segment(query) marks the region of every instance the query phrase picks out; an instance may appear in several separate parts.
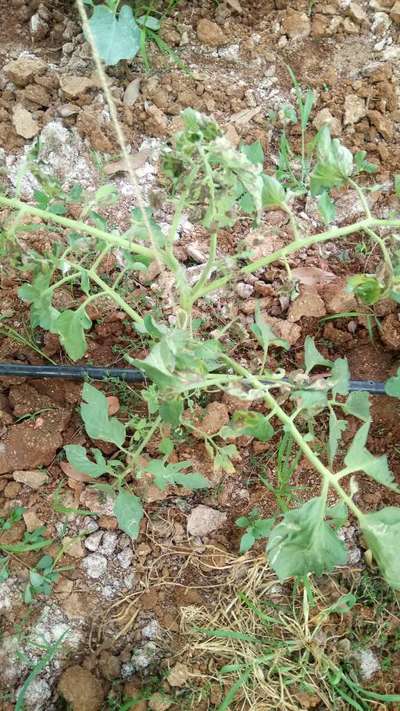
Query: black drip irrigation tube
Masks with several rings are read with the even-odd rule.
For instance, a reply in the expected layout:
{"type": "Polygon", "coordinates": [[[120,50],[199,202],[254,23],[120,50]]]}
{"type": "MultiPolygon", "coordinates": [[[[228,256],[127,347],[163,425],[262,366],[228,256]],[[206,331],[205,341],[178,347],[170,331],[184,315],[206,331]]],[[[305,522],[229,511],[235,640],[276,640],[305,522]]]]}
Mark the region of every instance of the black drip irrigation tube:
{"type": "MultiPolygon", "coordinates": [[[[119,379],[127,382],[140,383],[147,381],[144,375],[140,370],[132,368],[109,368],[89,366],[38,365],[30,365],[9,363],[0,364],[0,377],[51,378],[69,380],[80,380],[91,379],[96,380],[119,379]]],[[[350,392],[366,391],[372,394],[381,395],[385,395],[385,383],[371,380],[350,380],[349,387],[350,392]]]]}

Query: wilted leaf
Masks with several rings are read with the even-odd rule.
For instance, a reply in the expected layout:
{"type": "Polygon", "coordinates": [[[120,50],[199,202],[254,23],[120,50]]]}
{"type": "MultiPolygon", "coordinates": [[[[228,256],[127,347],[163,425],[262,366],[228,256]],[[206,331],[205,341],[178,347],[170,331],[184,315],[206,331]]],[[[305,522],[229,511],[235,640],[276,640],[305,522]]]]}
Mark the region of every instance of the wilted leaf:
{"type": "Polygon", "coordinates": [[[278,208],[285,204],[286,198],[286,194],[284,188],[278,180],[272,176],[264,175],[263,178],[264,187],[263,185],[262,199],[263,207],[268,208],[278,208]]]}
{"type": "Polygon", "coordinates": [[[222,428],[220,433],[223,438],[244,436],[243,435],[253,437],[260,441],[265,442],[269,441],[274,436],[274,429],[264,414],[256,412],[250,412],[246,410],[239,410],[234,413],[231,424],[222,428]]]}
{"type": "Polygon", "coordinates": [[[270,325],[265,322],[262,316],[259,305],[257,302],[255,313],[255,322],[251,327],[252,332],[254,333],[259,343],[262,347],[264,351],[267,351],[270,345],[273,345],[284,348],[285,350],[289,350],[289,343],[285,340],[276,336],[270,325]]]}
{"type": "Polygon", "coordinates": [[[142,504],[140,498],[126,490],[122,488],[115,500],[113,510],[118,522],[118,525],[121,530],[133,539],[137,539],[139,534],[141,521],[144,513],[142,504]]]}
{"type": "Polygon", "coordinates": [[[372,455],[366,448],[366,444],[368,436],[371,421],[369,418],[358,430],[353,439],[344,461],[346,466],[352,470],[352,472],[363,471],[376,481],[382,484],[393,491],[399,492],[400,490],[396,484],[392,473],[389,468],[386,454],[378,457],[372,455]]]}
{"type": "Polygon", "coordinates": [[[84,402],[82,402],[80,410],[87,434],[93,439],[114,443],[119,447],[123,445],[126,435],[126,430],[124,425],[116,418],[110,418],[108,414],[108,404],[106,396],[98,389],[87,383],[84,383],[82,395],[84,402]]]}
{"type": "Polygon", "coordinates": [[[92,321],[87,315],[83,308],[80,308],[75,311],[67,309],[60,313],[54,324],[53,329],[60,337],[60,341],[69,357],[74,361],[80,359],[85,353],[87,349],[87,345],[84,331],[89,329],[92,325],[92,321]]]}
{"type": "Polygon", "coordinates": [[[271,532],[267,546],[267,551],[271,565],[281,580],[293,576],[300,577],[312,572],[318,575],[330,571],[337,565],[342,565],[346,563],[347,557],[345,546],[331,527],[324,519],[325,507],[319,496],[309,501],[300,508],[286,513],[282,522],[277,525],[271,532]]]}
{"type": "Polygon", "coordinates": [[[328,224],[334,220],[336,215],[336,209],[335,204],[327,191],[324,191],[321,195],[318,200],[318,207],[321,215],[325,223],[328,224]]]}
{"type": "Polygon", "coordinates": [[[78,471],[95,478],[109,472],[109,468],[105,459],[101,451],[97,449],[92,449],[90,450],[96,462],[89,460],[86,449],[82,446],[78,445],[65,445],[64,449],[69,463],[78,471]]]}
{"type": "Polygon", "coordinates": [[[334,187],[341,186],[353,172],[353,157],[351,152],[340,143],[339,139],[332,139],[328,127],[324,125],[319,132],[316,145],[318,162],[311,175],[311,191],[313,195],[318,195],[334,187]]]}
{"type": "Polygon", "coordinates": [[[243,12],[242,8],[240,4],[239,0],[226,0],[226,3],[232,7],[236,12],[241,13],[243,12]]]}
{"type": "Polygon", "coordinates": [[[304,356],[306,371],[308,374],[316,365],[324,365],[332,368],[332,362],[324,358],[319,352],[315,345],[313,338],[309,336],[307,336],[304,343],[304,356]]]}
{"type": "Polygon", "coordinates": [[[400,367],[397,371],[396,376],[393,376],[386,381],[385,386],[385,393],[391,397],[400,398],[400,367]]]}
{"type": "Polygon", "coordinates": [[[383,576],[390,586],[397,590],[400,590],[400,564],[399,551],[400,529],[400,509],[396,507],[387,507],[378,511],[363,515],[360,521],[361,528],[367,544],[375,559],[383,576]]]}
{"type": "Polygon", "coordinates": [[[370,407],[369,396],[368,392],[361,391],[363,392],[354,392],[350,393],[345,404],[342,406],[345,413],[349,415],[352,415],[366,422],[370,417],[370,407]]]}
{"type": "Polygon", "coordinates": [[[122,6],[118,16],[104,5],[97,5],[94,9],[89,24],[99,55],[106,65],[112,66],[117,64],[121,59],[133,59],[136,55],[140,47],[140,30],[134,18],[132,9],[127,5],[122,6]]]}

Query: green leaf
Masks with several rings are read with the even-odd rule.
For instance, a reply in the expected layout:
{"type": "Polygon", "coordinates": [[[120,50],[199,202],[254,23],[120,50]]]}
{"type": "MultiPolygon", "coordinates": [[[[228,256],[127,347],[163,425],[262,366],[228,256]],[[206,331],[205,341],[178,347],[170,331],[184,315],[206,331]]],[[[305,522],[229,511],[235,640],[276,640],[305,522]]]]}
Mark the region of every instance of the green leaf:
{"type": "Polygon", "coordinates": [[[336,209],[335,204],[327,191],[324,191],[321,195],[318,200],[318,207],[321,215],[325,223],[328,224],[334,220],[336,216],[336,209]]]}
{"type": "Polygon", "coordinates": [[[126,490],[122,489],[118,494],[115,500],[113,510],[118,522],[118,525],[121,530],[133,539],[137,539],[139,534],[141,519],[142,521],[144,510],[140,498],[126,490]]]}
{"type": "Polygon", "coordinates": [[[88,459],[86,450],[83,446],[77,445],[65,445],[64,448],[68,462],[79,472],[81,472],[95,478],[102,476],[102,475],[110,472],[110,468],[107,463],[101,451],[95,448],[90,450],[96,460],[94,462],[88,459]]]}
{"type": "Polygon", "coordinates": [[[83,387],[82,395],[84,402],[82,402],[80,410],[87,434],[93,439],[113,443],[118,447],[122,447],[126,436],[126,427],[116,418],[108,416],[108,403],[105,395],[96,388],[86,382],[83,387]]]}
{"type": "Polygon", "coordinates": [[[286,200],[286,194],[284,189],[280,182],[276,178],[267,175],[263,175],[263,180],[262,203],[264,208],[278,208],[285,204],[286,200]]]}
{"type": "Polygon", "coordinates": [[[74,361],[83,357],[87,349],[87,345],[84,331],[92,327],[92,322],[82,307],[75,311],[67,309],[60,314],[54,324],[53,329],[60,336],[60,341],[69,357],[74,361]]]}
{"type": "Polygon", "coordinates": [[[187,461],[169,464],[165,464],[162,460],[150,460],[145,467],[146,472],[150,472],[153,476],[155,485],[162,491],[166,489],[168,485],[179,485],[194,490],[210,487],[210,482],[199,473],[183,474],[181,470],[191,467],[191,462],[187,461]]]}
{"type": "Polygon", "coordinates": [[[31,585],[35,588],[37,588],[41,586],[44,580],[43,576],[38,573],[34,569],[30,571],[30,581],[31,585]]]}
{"type": "Polygon", "coordinates": [[[259,304],[257,301],[255,312],[255,322],[251,327],[252,332],[254,333],[259,343],[265,352],[267,352],[270,345],[273,345],[284,348],[285,350],[289,350],[289,344],[286,340],[282,339],[275,335],[270,325],[265,322],[261,313],[259,304]]]}
{"type": "Polygon", "coordinates": [[[149,15],[143,15],[137,18],[137,22],[138,24],[143,26],[154,31],[158,31],[160,28],[161,24],[159,19],[153,16],[149,15]]]}
{"type": "Polygon", "coordinates": [[[309,89],[306,94],[303,102],[302,100],[301,111],[301,125],[304,130],[307,126],[308,120],[314,103],[315,97],[313,90],[309,89]]]}
{"type": "Polygon", "coordinates": [[[52,306],[53,291],[49,284],[53,273],[49,271],[44,273],[40,273],[33,279],[31,284],[24,284],[19,288],[18,293],[19,297],[31,304],[31,324],[32,328],[39,326],[46,330],[52,331],[55,322],[58,317],[60,312],[52,306]]]}
{"type": "Polygon", "coordinates": [[[275,526],[270,535],[267,547],[267,551],[271,565],[281,581],[292,576],[301,577],[310,573],[320,574],[331,571],[336,565],[345,565],[347,558],[345,546],[331,527],[324,519],[325,510],[323,501],[318,497],[309,501],[300,508],[286,513],[282,522],[275,526]]]}
{"type": "Polygon", "coordinates": [[[97,189],[95,193],[94,200],[95,204],[108,203],[110,202],[114,204],[118,196],[118,194],[116,186],[112,184],[104,184],[97,189]]]}
{"type": "Polygon", "coordinates": [[[334,361],[331,372],[330,381],[334,383],[332,390],[334,397],[339,394],[344,395],[348,394],[349,388],[350,374],[347,359],[338,358],[334,361]]]}
{"type": "Polygon", "coordinates": [[[389,396],[400,399],[400,368],[398,368],[396,375],[388,379],[385,384],[385,393],[389,396]]]}
{"type": "Polygon", "coordinates": [[[240,148],[241,152],[245,154],[247,158],[252,164],[256,165],[260,164],[263,165],[264,161],[264,152],[260,141],[258,140],[251,144],[242,144],[240,148]]]}
{"type": "Polygon", "coordinates": [[[96,47],[102,60],[109,66],[116,65],[121,59],[133,59],[139,50],[140,46],[140,30],[134,18],[132,10],[128,5],[122,6],[118,16],[104,5],[97,5],[94,9],[93,13],[89,21],[89,25],[95,41],[96,47]]]}
{"type": "Polygon", "coordinates": [[[175,474],[175,484],[191,490],[196,490],[205,489],[210,487],[210,483],[204,476],[199,473],[194,472],[186,474],[179,472],[175,474]]]}
{"type": "Polygon", "coordinates": [[[365,172],[369,174],[376,173],[378,169],[378,166],[366,160],[367,152],[365,151],[357,151],[354,155],[355,174],[357,174],[361,172],[365,172]]]}
{"type": "Polygon", "coordinates": [[[183,398],[176,398],[176,399],[165,402],[160,405],[159,412],[161,417],[163,421],[169,424],[174,428],[178,426],[180,422],[183,411],[183,398]]]}
{"type": "Polygon", "coordinates": [[[365,305],[374,305],[381,299],[386,287],[374,276],[360,274],[349,278],[348,281],[348,287],[365,305]]]}
{"type": "Polygon", "coordinates": [[[330,466],[332,466],[334,460],[336,456],[339,443],[341,439],[343,433],[347,427],[347,422],[344,420],[338,420],[333,409],[330,411],[329,426],[328,453],[330,466]]]}
{"type": "Polygon", "coordinates": [[[332,362],[324,358],[316,348],[313,337],[307,336],[304,343],[304,356],[306,372],[308,374],[314,367],[318,365],[323,365],[332,368],[332,362]]]}
{"type": "Polygon", "coordinates": [[[170,438],[166,437],[161,440],[161,441],[158,447],[159,452],[167,457],[171,455],[174,449],[174,444],[173,442],[170,438]]]}
{"type": "Polygon", "coordinates": [[[396,507],[387,507],[378,511],[363,515],[360,520],[361,529],[367,544],[375,559],[383,576],[389,585],[396,590],[400,590],[400,564],[399,551],[400,529],[400,509],[396,507]]]}
{"type": "Polygon", "coordinates": [[[400,197],[400,174],[398,174],[394,176],[394,187],[395,195],[398,197],[400,197]]]}
{"type": "Polygon", "coordinates": [[[371,423],[371,419],[368,419],[358,430],[355,436],[344,460],[346,467],[350,468],[352,472],[363,471],[376,481],[393,491],[400,492],[400,488],[396,484],[392,473],[389,468],[386,455],[377,457],[372,455],[366,448],[366,444],[371,423]]]}
{"type": "Polygon", "coordinates": [[[248,531],[242,535],[240,542],[240,553],[243,554],[246,552],[251,549],[251,548],[254,544],[256,540],[251,531],[250,529],[249,531],[248,531]]]}
{"type": "MultiPolygon", "coordinates": [[[[354,416],[364,421],[370,420],[370,405],[368,392],[361,391],[363,392],[352,392],[348,397],[346,403],[342,405],[343,410],[346,414],[354,416]]],[[[400,380],[399,382],[399,396],[400,394],[400,380]]]]}
{"type": "Polygon", "coordinates": [[[331,521],[335,528],[340,528],[345,525],[348,519],[348,513],[346,505],[341,500],[338,503],[328,509],[326,514],[327,518],[331,521]]]}

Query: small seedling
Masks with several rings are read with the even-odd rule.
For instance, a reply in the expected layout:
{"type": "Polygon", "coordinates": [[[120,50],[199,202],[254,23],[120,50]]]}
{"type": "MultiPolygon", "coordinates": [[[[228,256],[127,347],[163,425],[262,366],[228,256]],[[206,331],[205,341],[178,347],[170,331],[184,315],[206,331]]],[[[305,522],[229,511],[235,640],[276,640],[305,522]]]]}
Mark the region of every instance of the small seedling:
{"type": "Polygon", "coordinates": [[[28,604],[32,603],[35,596],[42,594],[47,596],[51,594],[53,585],[58,581],[60,573],[54,569],[55,562],[51,555],[44,555],[38,562],[35,567],[30,569],[29,580],[24,592],[24,602],[28,604]]]}
{"type": "Polygon", "coordinates": [[[255,542],[258,540],[267,538],[271,531],[275,522],[274,518],[264,519],[259,519],[259,513],[257,509],[254,509],[246,516],[241,517],[236,520],[236,524],[238,527],[247,529],[243,535],[242,535],[240,543],[240,553],[244,553],[251,549],[255,542]]]}

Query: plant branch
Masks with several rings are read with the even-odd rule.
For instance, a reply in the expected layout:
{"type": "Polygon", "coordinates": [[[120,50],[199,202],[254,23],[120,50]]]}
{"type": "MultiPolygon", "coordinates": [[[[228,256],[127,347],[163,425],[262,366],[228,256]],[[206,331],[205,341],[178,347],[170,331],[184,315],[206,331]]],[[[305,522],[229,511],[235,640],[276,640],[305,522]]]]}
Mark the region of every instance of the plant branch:
{"type": "MultiPolygon", "coordinates": [[[[283,247],[272,254],[261,258],[246,265],[239,270],[239,274],[247,274],[252,273],[301,249],[303,249],[319,243],[348,236],[357,232],[363,231],[367,233],[367,229],[375,227],[389,227],[400,228],[400,219],[382,219],[371,217],[349,225],[339,228],[333,228],[329,230],[296,240],[283,247]]],[[[197,298],[206,296],[209,293],[221,288],[231,280],[231,275],[227,274],[204,286],[201,293],[197,298]]]]}
{"type": "Polygon", "coordinates": [[[334,488],[357,518],[361,519],[363,515],[351,498],[340,485],[336,477],[321,461],[305,440],[303,436],[294,423],[291,417],[282,409],[273,396],[266,387],[264,383],[242,366],[228,356],[223,355],[223,358],[228,365],[244,377],[257,388],[264,389],[264,399],[270,409],[274,409],[276,415],[285,426],[305,456],[327,483],[328,487],[334,488]]]}
{"type": "Polygon", "coordinates": [[[105,294],[111,297],[118,306],[123,310],[137,323],[143,324],[143,319],[117,292],[98,276],[97,273],[92,271],[93,270],[88,270],[87,273],[90,279],[96,283],[102,290],[105,294]]]}
{"type": "Polygon", "coordinates": [[[151,258],[155,258],[155,253],[152,249],[126,239],[120,236],[114,235],[78,220],[68,218],[48,212],[39,208],[34,207],[15,198],[10,198],[0,195],[0,205],[17,210],[22,210],[32,215],[39,217],[44,220],[52,222],[65,228],[84,233],[90,236],[104,241],[113,246],[119,247],[131,252],[136,253],[151,258]]]}

